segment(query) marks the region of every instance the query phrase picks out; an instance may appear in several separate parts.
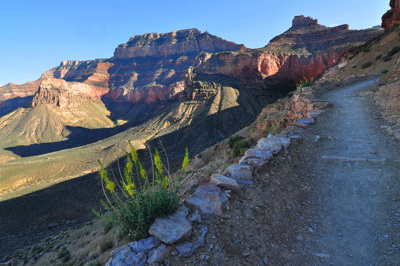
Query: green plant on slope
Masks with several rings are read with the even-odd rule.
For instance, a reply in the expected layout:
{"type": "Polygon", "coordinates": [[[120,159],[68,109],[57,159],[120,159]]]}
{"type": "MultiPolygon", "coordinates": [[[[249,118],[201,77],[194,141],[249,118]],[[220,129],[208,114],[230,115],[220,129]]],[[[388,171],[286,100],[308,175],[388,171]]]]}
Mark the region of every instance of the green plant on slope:
{"type": "MultiPolygon", "coordinates": [[[[127,160],[119,183],[114,176],[115,181],[111,181],[101,161],[98,161],[100,166],[100,174],[105,195],[108,202],[101,201],[102,205],[111,213],[111,217],[106,217],[108,221],[119,228],[119,235],[129,240],[139,240],[149,236],[149,228],[156,218],[163,217],[173,213],[177,210],[180,198],[175,180],[171,177],[161,161],[161,158],[157,149],[152,157],[152,168],[149,175],[139,159],[136,151],[129,142],[131,149],[131,153],[126,153],[127,160]],[[115,189],[118,185],[118,190],[115,189]]],[[[186,168],[189,162],[189,157],[187,148],[182,169],[186,168]]],[[[103,217],[101,214],[94,210],[93,211],[96,215],[103,217]]]]}
{"type": "Polygon", "coordinates": [[[389,50],[387,54],[388,56],[392,56],[400,51],[400,46],[395,46],[390,50],[389,50]]]}
{"type": "Polygon", "coordinates": [[[309,80],[305,78],[304,79],[299,81],[300,82],[296,84],[296,88],[300,88],[312,86],[314,84],[313,79],[312,77],[310,80],[309,80]]]}
{"type": "Polygon", "coordinates": [[[363,69],[365,69],[371,66],[372,64],[372,62],[370,61],[365,63],[360,67],[363,69]]]}

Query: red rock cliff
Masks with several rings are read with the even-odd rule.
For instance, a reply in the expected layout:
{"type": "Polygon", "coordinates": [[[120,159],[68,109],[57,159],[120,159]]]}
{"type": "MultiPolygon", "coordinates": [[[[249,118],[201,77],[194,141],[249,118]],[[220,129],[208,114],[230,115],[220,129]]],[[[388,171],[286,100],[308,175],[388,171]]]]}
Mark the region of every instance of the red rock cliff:
{"type": "Polygon", "coordinates": [[[390,4],[391,9],[385,13],[382,17],[382,22],[381,27],[385,29],[385,30],[390,28],[391,27],[395,24],[400,22],[400,0],[390,0],[389,6],[390,4]]]}

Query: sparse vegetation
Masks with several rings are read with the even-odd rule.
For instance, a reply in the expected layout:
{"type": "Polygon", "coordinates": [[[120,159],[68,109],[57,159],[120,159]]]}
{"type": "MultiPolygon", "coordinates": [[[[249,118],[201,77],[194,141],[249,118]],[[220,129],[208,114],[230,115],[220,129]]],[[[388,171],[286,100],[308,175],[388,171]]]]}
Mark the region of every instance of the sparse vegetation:
{"type": "Polygon", "coordinates": [[[394,46],[387,54],[388,56],[392,56],[399,52],[400,50],[400,46],[394,46]]]}
{"type": "Polygon", "coordinates": [[[390,71],[386,69],[384,70],[382,70],[381,73],[384,74],[388,73],[390,71]]]}
{"type": "Polygon", "coordinates": [[[243,155],[246,150],[251,147],[251,145],[247,140],[240,136],[229,137],[228,144],[230,148],[231,148],[233,153],[233,157],[240,156],[238,155],[243,155]]]}
{"type": "Polygon", "coordinates": [[[67,262],[70,258],[71,257],[70,252],[69,250],[64,248],[65,249],[63,249],[59,252],[57,257],[58,259],[62,259],[63,262],[67,262]]]}
{"type": "Polygon", "coordinates": [[[380,54],[376,56],[375,60],[378,60],[382,58],[383,54],[380,54]]]}
{"type": "Polygon", "coordinates": [[[296,87],[299,88],[308,87],[313,85],[314,84],[313,79],[314,78],[309,79],[309,80],[305,78],[303,80],[299,81],[300,82],[296,84],[296,87]]]}
{"type": "Polygon", "coordinates": [[[369,68],[372,64],[372,62],[370,61],[365,63],[360,67],[363,69],[369,68]]]}
{"type": "Polygon", "coordinates": [[[385,63],[386,62],[392,59],[392,57],[386,54],[382,56],[382,59],[385,63]]]}
{"type": "MultiPolygon", "coordinates": [[[[131,149],[131,154],[127,153],[127,161],[124,168],[124,172],[118,182],[114,176],[115,181],[111,181],[103,165],[99,160],[100,168],[100,174],[103,186],[105,184],[104,192],[109,203],[101,202],[104,207],[111,212],[111,217],[106,217],[108,221],[119,228],[119,235],[130,240],[138,240],[147,237],[149,228],[156,218],[166,216],[176,211],[180,199],[175,180],[171,177],[162,163],[159,153],[157,149],[152,157],[152,168],[149,175],[144,168],[139,159],[136,151],[129,142],[131,149]],[[116,190],[118,185],[119,191],[116,190]]],[[[188,150],[184,158],[183,168],[187,167],[189,160],[188,150]]],[[[92,211],[102,218],[101,214],[93,210],[92,211]]]]}
{"type": "Polygon", "coordinates": [[[233,146],[233,156],[237,157],[235,156],[243,155],[248,148],[250,148],[250,143],[246,140],[240,140],[236,142],[235,143],[233,146]]]}
{"type": "Polygon", "coordinates": [[[100,247],[100,253],[102,254],[108,250],[113,248],[114,246],[114,242],[112,241],[107,241],[103,243],[102,243],[100,247]]]}

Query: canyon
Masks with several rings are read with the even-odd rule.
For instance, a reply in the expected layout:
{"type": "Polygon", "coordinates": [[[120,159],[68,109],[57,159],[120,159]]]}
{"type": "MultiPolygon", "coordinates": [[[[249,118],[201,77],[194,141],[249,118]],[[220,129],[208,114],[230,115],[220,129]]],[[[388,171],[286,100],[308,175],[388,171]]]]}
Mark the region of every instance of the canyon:
{"type": "Polygon", "coordinates": [[[0,160],[4,166],[0,178],[0,184],[3,189],[1,199],[13,197],[43,186],[43,181],[51,183],[98,170],[97,159],[102,159],[107,165],[124,155],[127,148],[127,140],[131,140],[136,149],[143,149],[146,145],[157,146],[161,140],[172,158],[178,159],[181,153],[175,147],[188,147],[191,153],[195,154],[232,134],[253,121],[266,105],[275,101],[295,88],[296,83],[317,78],[327,69],[343,61],[351,49],[380,34],[381,29],[350,30],[347,25],[331,28],[320,25],[310,17],[296,16],[289,30],[273,39],[264,48],[251,49],[196,29],[190,29],[161,34],[155,33],[133,36],[127,43],[119,45],[111,58],[82,61],[66,61],[44,73],[39,80],[21,85],[9,84],[0,88],[0,111],[3,115],[0,119],[0,160]],[[29,178],[24,165],[28,161],[35,166],[29,172],[29,178]],[[17,101],[21,97],[30,101],[17,101]]]}

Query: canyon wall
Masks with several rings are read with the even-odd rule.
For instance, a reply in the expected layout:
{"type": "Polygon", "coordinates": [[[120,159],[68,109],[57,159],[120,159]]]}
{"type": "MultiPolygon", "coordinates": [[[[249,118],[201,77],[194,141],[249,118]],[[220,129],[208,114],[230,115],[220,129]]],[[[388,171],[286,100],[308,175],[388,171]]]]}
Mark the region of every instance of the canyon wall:
{"type": "Polygon", "coordinates": [[[391,0],[389,4],[391,8],[390,10],[385,13],[382,17],[382,22],[381,27],[385,29],[385,30],[390,28],[391,27],[395,24],[400,22],[400,0],[391,0]]]}

